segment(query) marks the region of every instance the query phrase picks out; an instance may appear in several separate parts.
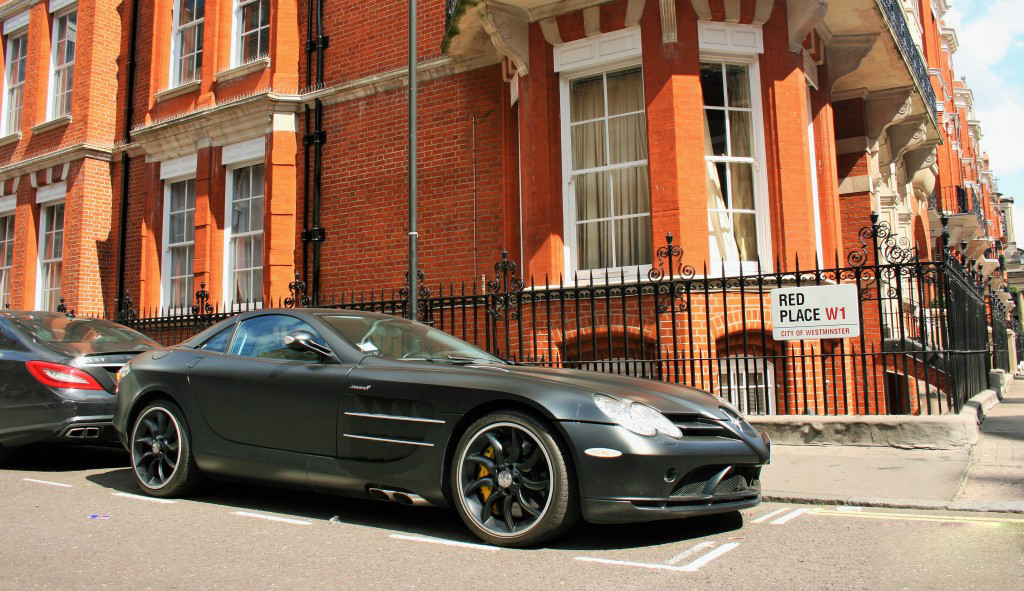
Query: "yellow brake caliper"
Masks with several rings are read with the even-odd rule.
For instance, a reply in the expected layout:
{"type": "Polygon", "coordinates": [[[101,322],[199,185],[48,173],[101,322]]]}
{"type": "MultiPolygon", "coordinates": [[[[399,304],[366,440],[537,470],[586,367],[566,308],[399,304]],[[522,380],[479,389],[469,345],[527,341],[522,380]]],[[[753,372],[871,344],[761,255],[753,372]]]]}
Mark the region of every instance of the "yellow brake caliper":
{"type": "MultiPolygon", "coordinates": [[[[482,486],[480,490],[485,504],[492,492],[492,487],[486,486],[482,486]]],[[[494,448],[489,446],[483,453],[484,456],[492,460],[496,459],[495,458],[494,448]]],[[[483,478],[489,475],[491,473],[484,466],[480,466],[477,478],[483,478]]],[[[492,506],[492,512],[496,515],[500,515],[500,510],[497,504],[492,506]]]]}

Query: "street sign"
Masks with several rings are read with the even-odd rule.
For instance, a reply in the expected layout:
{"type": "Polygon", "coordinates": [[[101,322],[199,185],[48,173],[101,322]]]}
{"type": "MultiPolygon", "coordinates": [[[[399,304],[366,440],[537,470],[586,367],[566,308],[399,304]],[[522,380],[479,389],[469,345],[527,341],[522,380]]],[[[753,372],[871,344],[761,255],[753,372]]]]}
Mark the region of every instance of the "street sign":
{"type": "Polygon", "coordinates": [[[774,340],[794,340],[850,338],[860,336],[860,325],[857,287],[851,284],[783,288],[771,290],[771,301],[773,336],[774,340]]]}

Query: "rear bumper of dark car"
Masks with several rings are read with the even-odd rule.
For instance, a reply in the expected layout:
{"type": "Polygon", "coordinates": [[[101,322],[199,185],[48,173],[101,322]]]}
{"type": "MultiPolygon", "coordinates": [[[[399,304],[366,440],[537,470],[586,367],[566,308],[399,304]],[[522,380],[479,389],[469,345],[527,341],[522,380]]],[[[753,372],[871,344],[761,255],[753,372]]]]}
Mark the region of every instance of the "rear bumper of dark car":
{"type": "Polygon", "coordinates": [[[70,395],[66,391],[54,396],[56,400],[45,404],[34,404],[30,406],[9,408],[5,411],[11,413],[13,419],[6,430],[0,434],[0,442],[11,447],[36,443],[93,443],[115,441],[117,436],[113,428],[114,396],[105,392],[75,391],[70,395]]]}
{"type": "Polygon", "coordinates": [[[771,459],[768,444],[759,436],[738,431],[731,437],[686,437],[677,440],[667,436],[641,437],[615,425],[563,422],[562,427],[573,444],[583,515],[591,523],[628,523],[713,514],[745,509],[758,505],[761,499],[760,468],[771,459]]]}

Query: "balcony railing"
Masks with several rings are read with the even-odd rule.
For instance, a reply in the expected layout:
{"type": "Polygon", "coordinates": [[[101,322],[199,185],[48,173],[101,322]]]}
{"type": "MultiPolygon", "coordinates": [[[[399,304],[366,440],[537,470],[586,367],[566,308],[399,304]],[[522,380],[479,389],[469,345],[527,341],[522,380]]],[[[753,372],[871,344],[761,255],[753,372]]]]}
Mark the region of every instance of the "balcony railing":
{"type": "Polygon", "coordinates": [[[914,78],[923,100],[934,125],[938,126],[938,121],[936,103],[936,96],[930,80],[927,66],[918,50],[906,21],[906,16],[898,0],[875,0],[879,7],[887,23],[914,78]]]}

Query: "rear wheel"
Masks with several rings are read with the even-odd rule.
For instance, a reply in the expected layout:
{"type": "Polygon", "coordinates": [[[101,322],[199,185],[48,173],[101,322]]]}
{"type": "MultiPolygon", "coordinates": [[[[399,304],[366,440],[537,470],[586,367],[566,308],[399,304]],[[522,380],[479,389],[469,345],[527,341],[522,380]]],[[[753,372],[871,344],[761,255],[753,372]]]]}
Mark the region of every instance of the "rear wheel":
{"type": "Polygon", "coordinates": [[[148,404],[139,414],[132,430],[130,450],[134,477],[145,494],[158,497],[182,496],[195,489],[201,481],[201,476],[192,454],[189,430],[183,414],[179,407],[170,401],[161,400],[148,404]]]}
{"type": "Polygon", "coordinates": [[[574,524],[579,514],[574,475],[570,467],[569,456],[549,428],[540,421],[524,413],[508,411],[489,415],[473,423],[461,438],[452,463],[452,489],[456,506],[463,520],[476,536],[492,544],[510,547],[521,547],[539,544],[564,533],[574,524]]]}

